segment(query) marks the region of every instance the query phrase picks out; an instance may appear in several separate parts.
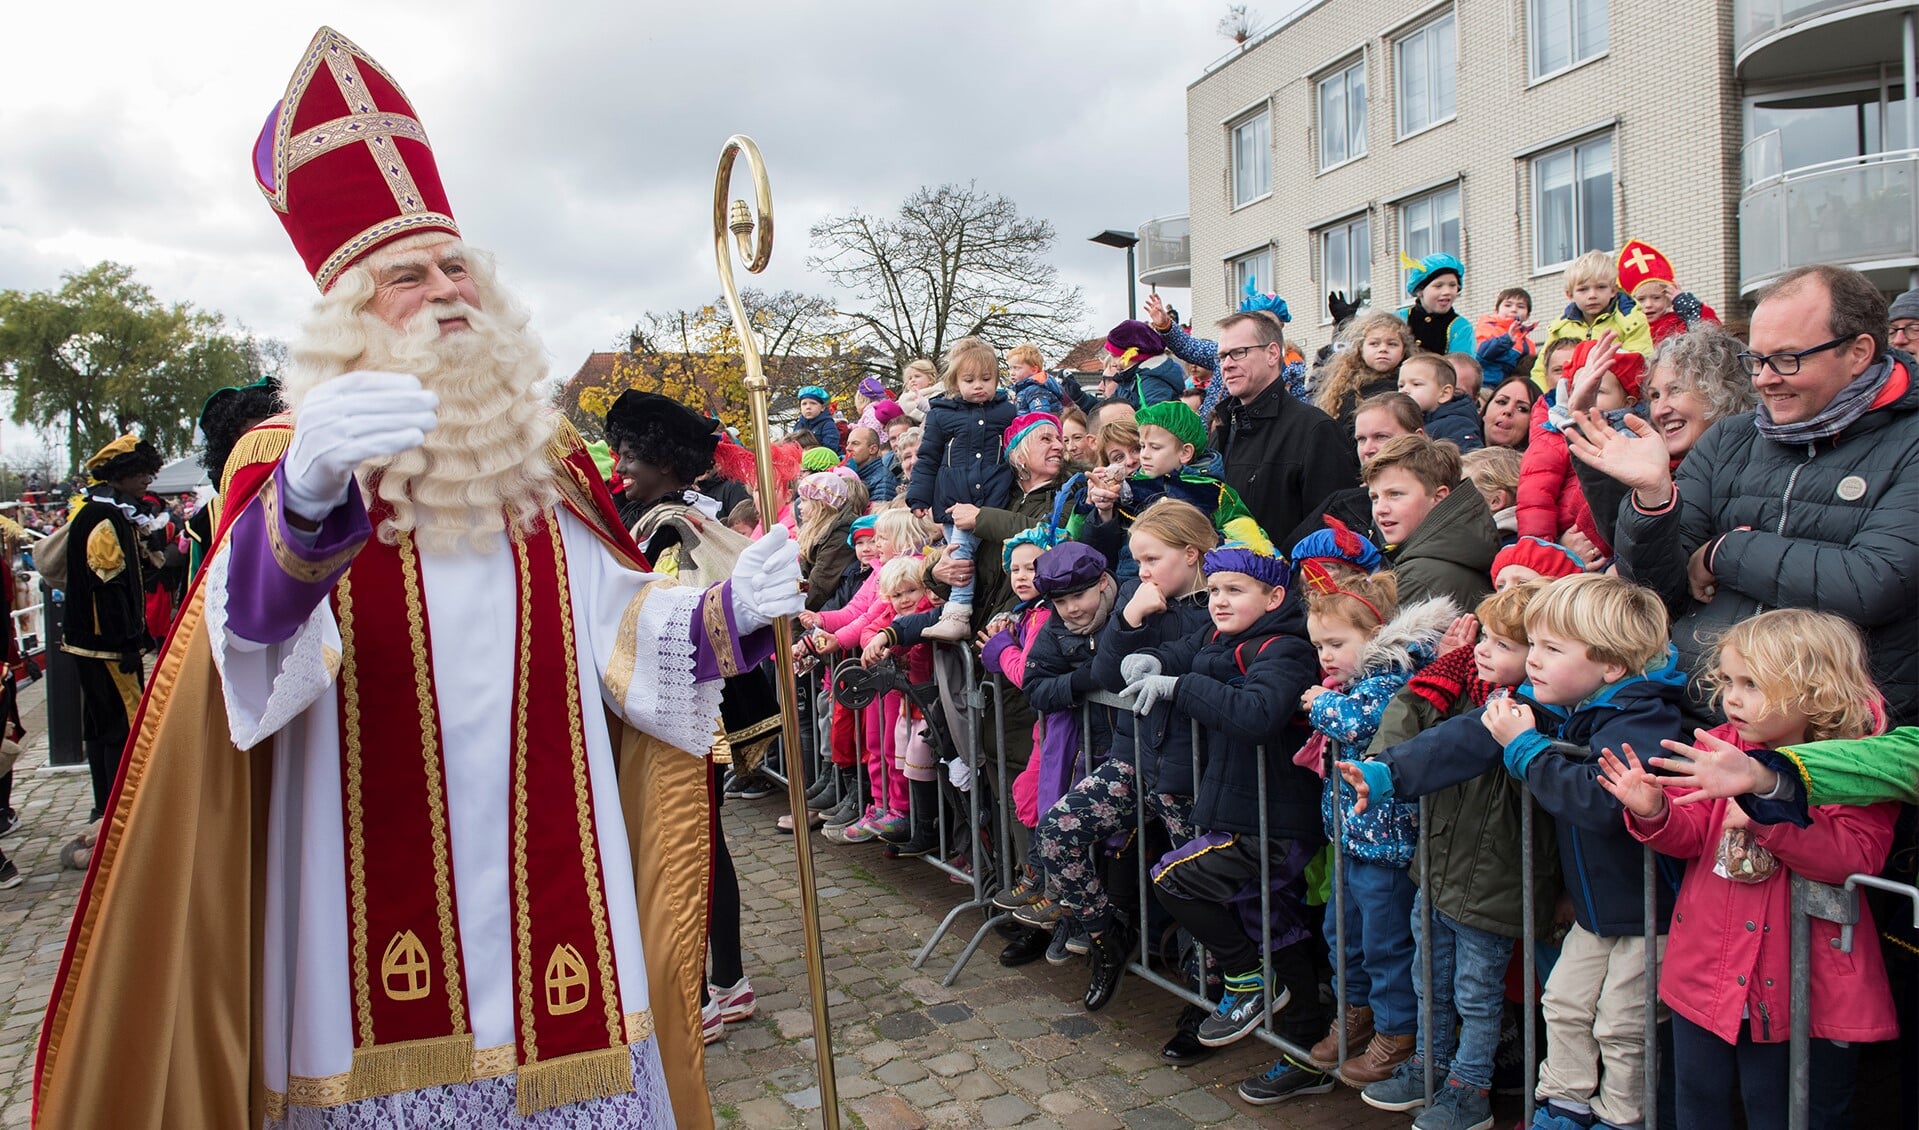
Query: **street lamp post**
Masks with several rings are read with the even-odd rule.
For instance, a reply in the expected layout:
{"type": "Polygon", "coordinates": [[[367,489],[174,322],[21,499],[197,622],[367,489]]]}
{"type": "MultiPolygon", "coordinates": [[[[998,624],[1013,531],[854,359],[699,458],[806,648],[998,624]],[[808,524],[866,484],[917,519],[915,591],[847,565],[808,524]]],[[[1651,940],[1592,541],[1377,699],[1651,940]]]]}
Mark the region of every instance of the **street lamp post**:
{"type": "Polygon", "coordinates": [[[1136,290],[1135,247],[1139,240],[1135,233],[1121,230],[1108,229],[1088,238],[1092,242],[1105,246],[1124,249],[1126,253],[1126,267],[1128,302],[1128,317],[1134,319],[1138,317],[1136,290]]]}

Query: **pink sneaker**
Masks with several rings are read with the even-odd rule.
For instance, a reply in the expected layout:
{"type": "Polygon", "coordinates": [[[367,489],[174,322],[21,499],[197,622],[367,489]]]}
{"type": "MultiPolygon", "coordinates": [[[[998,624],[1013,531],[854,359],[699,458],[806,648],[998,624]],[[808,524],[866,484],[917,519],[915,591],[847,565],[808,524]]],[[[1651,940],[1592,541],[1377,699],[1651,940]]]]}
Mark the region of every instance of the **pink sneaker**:
{"type": "Polygon", "coordinates": [[[737,984],[725,988],[709,985],[709,998],[719,1005],[721,1019],[728,1024],[740,1023],[752,1017],[756,1010],[756,998],[749,979],[743,976],[737,984]]]}
{"type": "Polygon", "coordinates": [[[859,821],[845,828],[842,835],[843,842],[851,844],[871,842],[880,837],[879,827],[880,817],[869,815],[859,821]]]}
{"type": "Polygon", "coordinates": [[[708,1045],[723,1039],[725,1023],[721,1004],[716,996],[710,996],[708,1004],[702,1008],[702,1029],[703,1043],[708,1045]]]}

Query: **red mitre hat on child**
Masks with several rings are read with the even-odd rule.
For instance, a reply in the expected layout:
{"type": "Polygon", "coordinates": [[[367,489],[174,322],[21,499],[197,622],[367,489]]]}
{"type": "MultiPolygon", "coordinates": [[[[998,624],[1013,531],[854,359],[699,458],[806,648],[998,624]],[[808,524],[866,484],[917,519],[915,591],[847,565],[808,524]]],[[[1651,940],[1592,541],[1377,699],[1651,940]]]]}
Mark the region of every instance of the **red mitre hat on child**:
{"type": "Polygon", "coordinates": [[[409,235],[433,231],[459,236],[428,140],[412,106],[394,79],[362,50],[332,29],[322,26],[311,41],[281,100],[269,115],[253,149],[256,178],[322,292],[328,290],[344,270],[384,244],[409,235]]]}
{"type": "Polygon", "coordinates": [[[1648,281],[1657,280],[1676,285],[1674,268],[1669,259],[1651,245],[1639,240],[1629,240],[1621,249],[1617,263],[1617,279],[1620,292],[1630,296],[1637,287],[1648,281]]]}

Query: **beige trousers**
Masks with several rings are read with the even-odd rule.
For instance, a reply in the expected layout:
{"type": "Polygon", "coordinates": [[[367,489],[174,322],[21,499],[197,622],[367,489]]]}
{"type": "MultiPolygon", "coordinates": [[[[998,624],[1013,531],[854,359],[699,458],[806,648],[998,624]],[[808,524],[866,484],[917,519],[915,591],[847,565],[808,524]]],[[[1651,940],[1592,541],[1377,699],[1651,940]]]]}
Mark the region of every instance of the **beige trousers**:
{"type": "MultiPolygon", "coordinates": [[[[1541,1003],[1547,1029],[1546,1057],[1539,1070],[1535,1098],[1587,1104],[1606,1123],[1623,1126],[1642,1122],[1645,1075],[1644,1031],[1647,987],[1644,936],[1600,937],[1575,924],[1565,939],[1561,954],[1546,984],[1541,1003]]],[[[1658,937],[1658,957],[1662,959],[1666,937],[1658,937]]]]}

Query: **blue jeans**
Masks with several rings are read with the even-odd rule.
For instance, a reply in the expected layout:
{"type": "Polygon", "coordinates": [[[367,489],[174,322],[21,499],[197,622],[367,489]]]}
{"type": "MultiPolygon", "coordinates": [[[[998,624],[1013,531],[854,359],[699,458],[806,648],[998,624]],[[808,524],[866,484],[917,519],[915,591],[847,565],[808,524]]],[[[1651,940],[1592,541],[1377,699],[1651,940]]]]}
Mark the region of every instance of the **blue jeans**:
{"type": "MultiPolygon", "coordinates": [[[[1451,1078],[1481,1088],[1490,1088],[1502,1021],[1505,976],[1516,940],[1467,926],[1435,910],[1431,918],[1432,978],[1432,1060],[1436,1070],[1449,1064],[1451,1078]],[[1454,1039],[1455,1017],[1459,1033],[1454,1039]]],[[[1412,920],[1415,940],[1423,891],[1415,900],[1412,920]]],[[[1419,1055],[1427,1054],[1427,1035],[1422,1033],[1418,1042],[1419,1055]]],[[[1423,1002],[1425,991],[1415,977],[1416,996],[1423,1002]]]]}
{"type": "MultiPolygon", "coordinates": [[[[947,550],[946,555],[949,559],[970,562],[974,560],[979,539],[971,530],[961,530],[949,522],[944,527],[947,550]]],[[[970,580],[964,584],[952,587],[948,603],[969,605],[973,604],[974,582],[970,580]]]]}
{"type": "MultiPolygon", "coordinates": [[[[1414,1034],[1417,1022],[1414,970],[1415,947],[1411,917],[1416,890],[1406,869],[1340,856],[1344,872],[1345,900],[1344,904],[1347,1001],[1349,1008],[1363,1005],[1372,1009],[1375,1030],[1384,1035],[1401,1036],[1414,1034]]],[[[1335,902],[1330,899],[1326,906],[1325,937],[1329,945],[1337,944],[1335,902]]]]}

